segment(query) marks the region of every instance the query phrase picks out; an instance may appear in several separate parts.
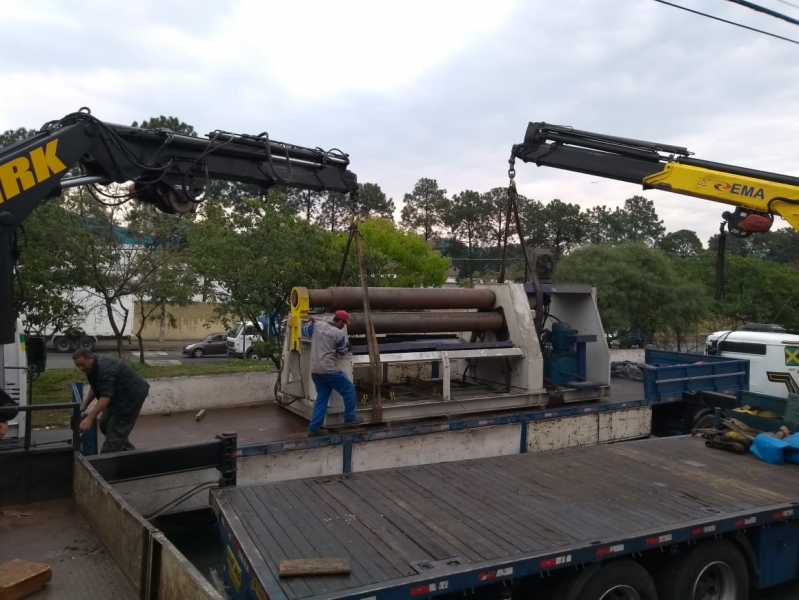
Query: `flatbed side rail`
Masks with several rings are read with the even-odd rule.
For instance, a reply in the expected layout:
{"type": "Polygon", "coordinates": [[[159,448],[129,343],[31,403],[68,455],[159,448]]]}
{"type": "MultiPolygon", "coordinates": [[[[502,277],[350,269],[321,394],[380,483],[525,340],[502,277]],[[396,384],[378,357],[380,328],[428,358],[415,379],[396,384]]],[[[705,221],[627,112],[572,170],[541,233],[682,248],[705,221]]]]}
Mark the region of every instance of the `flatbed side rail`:
{"type": "Polygon", "coordinates": [[[710,391],[721,393],[734,394],[749,387],[750,365],[749,360],[707,355],[646,349],[645,353],[644,384],[644,397],[651,402],[679,401],[685,392],[710,391]]]}
{"type": "Polygon", "coordinates": [[[533,423],[583,415],[607,413],[645,407],[650,404],[644,399],[633,400],[574,406],[567,406],[546,410],[538,410],[521,413],[459,420],[436,423],[407,425],[360,432],[344,433],[308,438],[245,445],[239,446],[238,457],[243,458],[265,454],[273,454],[332,446],[343,446],[429,434],[477,429],[515,424],[522,424],[522,438],[519,443],[521,453],[526,452],[526,425],[533,423]]]}
{"type": "MultiPolygon", "coordinates": [[[[557,570],[600,562],[606,559],[639,554],[646,551],[682,543],[694,543],[699,540],[756,528],[772,527],[788,523],[796,523],[799,518],[796,502],[768,506],[757,511],[747,510],[726,514],[724,518],[711,518],[683,522],[677,528],[641,531],[629,536],[558,548],[557,552],[531,553],[510,560],[504,559],[449,567],[441,566],[422,575],[311,597],[305,600],[364,600],[396,600],[419,596],[429,597],[469,590],[486,585],[517,580],[524,577],[546,575],[557,570]]],[[[238,592],[247,593],[243,590],[266,591],[270,600],[284,600],[286,597],[275,580],[267,580],[258,576],[269,572],[253,540],[220,490],[213,490],[211,494],[212,507],[218,519],[227,558],[225,568],[238,592]]]]}
{"type": "Polygon", "coordinates": [[[202,575],[159,530],[137,513],[97,472],[87,458],[74,452],[74,498],[85,519],[125,576],[140,598],[157,598],[161,600],[184,600],[189,597],[199,600],[225,600],[202,575]]]}

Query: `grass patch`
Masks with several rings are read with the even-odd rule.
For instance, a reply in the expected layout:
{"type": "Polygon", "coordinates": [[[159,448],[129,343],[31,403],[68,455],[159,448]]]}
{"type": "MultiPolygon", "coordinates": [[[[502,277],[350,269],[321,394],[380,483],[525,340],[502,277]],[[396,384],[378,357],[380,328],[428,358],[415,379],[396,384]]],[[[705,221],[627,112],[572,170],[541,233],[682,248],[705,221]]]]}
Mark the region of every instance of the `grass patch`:
{"type": "MultiPolygon", "coordinates": [[[[232,360],[228,362],[220,363],[180,365],[153,366],[132,361],[125,362],[147,380],[175,377],[211,375],[274,371],[275,367],[271,361],[232,360]]],[[[86,384],[86,375],[74,368],[65,369],[51,369],[44,372],[34,381],[32,386],[33,404],[68,403],[72,398],[70,385],[78,381],[86,384]]],[[[34,412],[32,424],[34,428],[49,426],[65,427],[69,425],[71,415],[66,410],[48,410],[34,412]]]]}

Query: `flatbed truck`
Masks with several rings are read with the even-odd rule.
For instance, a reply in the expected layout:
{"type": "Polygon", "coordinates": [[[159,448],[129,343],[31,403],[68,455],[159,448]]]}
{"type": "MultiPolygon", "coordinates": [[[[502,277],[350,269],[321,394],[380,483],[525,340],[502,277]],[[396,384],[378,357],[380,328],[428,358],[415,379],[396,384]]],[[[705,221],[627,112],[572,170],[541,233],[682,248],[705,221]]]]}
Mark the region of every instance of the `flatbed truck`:
{"type": "Polygon", "coordinates": [[[236,446],[236,436],[223,436],[212,442],[157,450],[76,458],[75,498],[100,539],[132,582],[143,572],[151,574],[136,587],[140,597],[188,597],[221,599],[458,597],[495,598],[683,598],[685,582],[693,577],[710,598],[744,598],[796,578],[797,555],[796,504],[799,500],[799,482],[793,466],[778,466],[704,447],[700,439],[687,436],[652,438],[634,434],[645,410],[681,404],[680,394],[733,392],[748,382],[748,361],[648,351],[644,382],[621,381],[616,401],[351,432],[310,439],[299,433],[276,441],[236,446]],[[352,569],[348,576],[279,577],[280,560],[345,557],[352,569]],[[169,595],[163,560],[172,555],[183,558],[181,595],[169,595]],[[115,506],[98,513],[98,504],[115,506]],[[193,540],[202,535],[201,549],[193,540]]]}

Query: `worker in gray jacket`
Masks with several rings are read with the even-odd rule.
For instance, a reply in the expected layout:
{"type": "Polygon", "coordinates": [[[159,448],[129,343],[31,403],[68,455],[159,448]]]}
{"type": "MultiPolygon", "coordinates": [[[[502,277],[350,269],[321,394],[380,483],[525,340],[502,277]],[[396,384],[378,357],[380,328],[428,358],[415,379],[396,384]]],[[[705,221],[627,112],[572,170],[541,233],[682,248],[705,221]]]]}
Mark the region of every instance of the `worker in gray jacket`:
{"type": "Polygon", "coordinates": [[[344,421],[348,426],[364,423],[363,417],[356,416],[356,392],[353,382],[342,372],[337,359],[346,355],[349,349],[343,329],[349,322],[349,314],[342,310],[335,312],[332,323],[324,321],[315,322],[311,317],[301,328],[302,336],[312,339],[311,354],[311,375],[317,394],[308,431],[309,437],[328,433],[328,430],[322,427],[326,416],[329,400],[333,390],[337,391],[342,397],[344,404],[344,421]]]}
{"type": "Polygon", "coordinates": [[[98,425],[105,438],[101,453],[119,452],[136,449],[128,440],[149,392],[149,383],[122,360],[105,355],[94,355],[90,350],[80,349],[73,354],[74,365],[86,374],[88,382],[91,388],[82,405],[81,411],[85,412],[94,400],[98,399],[97,403],[80,423],[80,433],[88,431],[98,414],[103,413],[98,425]]]}

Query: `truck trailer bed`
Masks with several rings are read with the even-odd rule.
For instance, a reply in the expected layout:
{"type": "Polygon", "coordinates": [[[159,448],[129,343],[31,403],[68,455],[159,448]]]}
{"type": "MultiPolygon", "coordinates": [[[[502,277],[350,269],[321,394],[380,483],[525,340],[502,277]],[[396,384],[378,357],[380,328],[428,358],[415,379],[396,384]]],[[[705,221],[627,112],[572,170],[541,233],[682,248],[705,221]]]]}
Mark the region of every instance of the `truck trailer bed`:
{"type": "Polygon", "coordinates": [[[392,598],[453,592],[491,582],[534,574],[561,566],[589,562],[686,540],[794,518],[793,507],[799,500],[797,466],[771,466],[750,455],[740,456],[706,447],[700,438],[675,437],[334,476],[219,489],[212,492],[212,501],[227,549],[226,569],[236,599],[248,589],[263,590],[271,600],[317,598],[392,598]],[[278,563],[288,558],[349,558],[351,575],[279,578],[278,563]]]}

